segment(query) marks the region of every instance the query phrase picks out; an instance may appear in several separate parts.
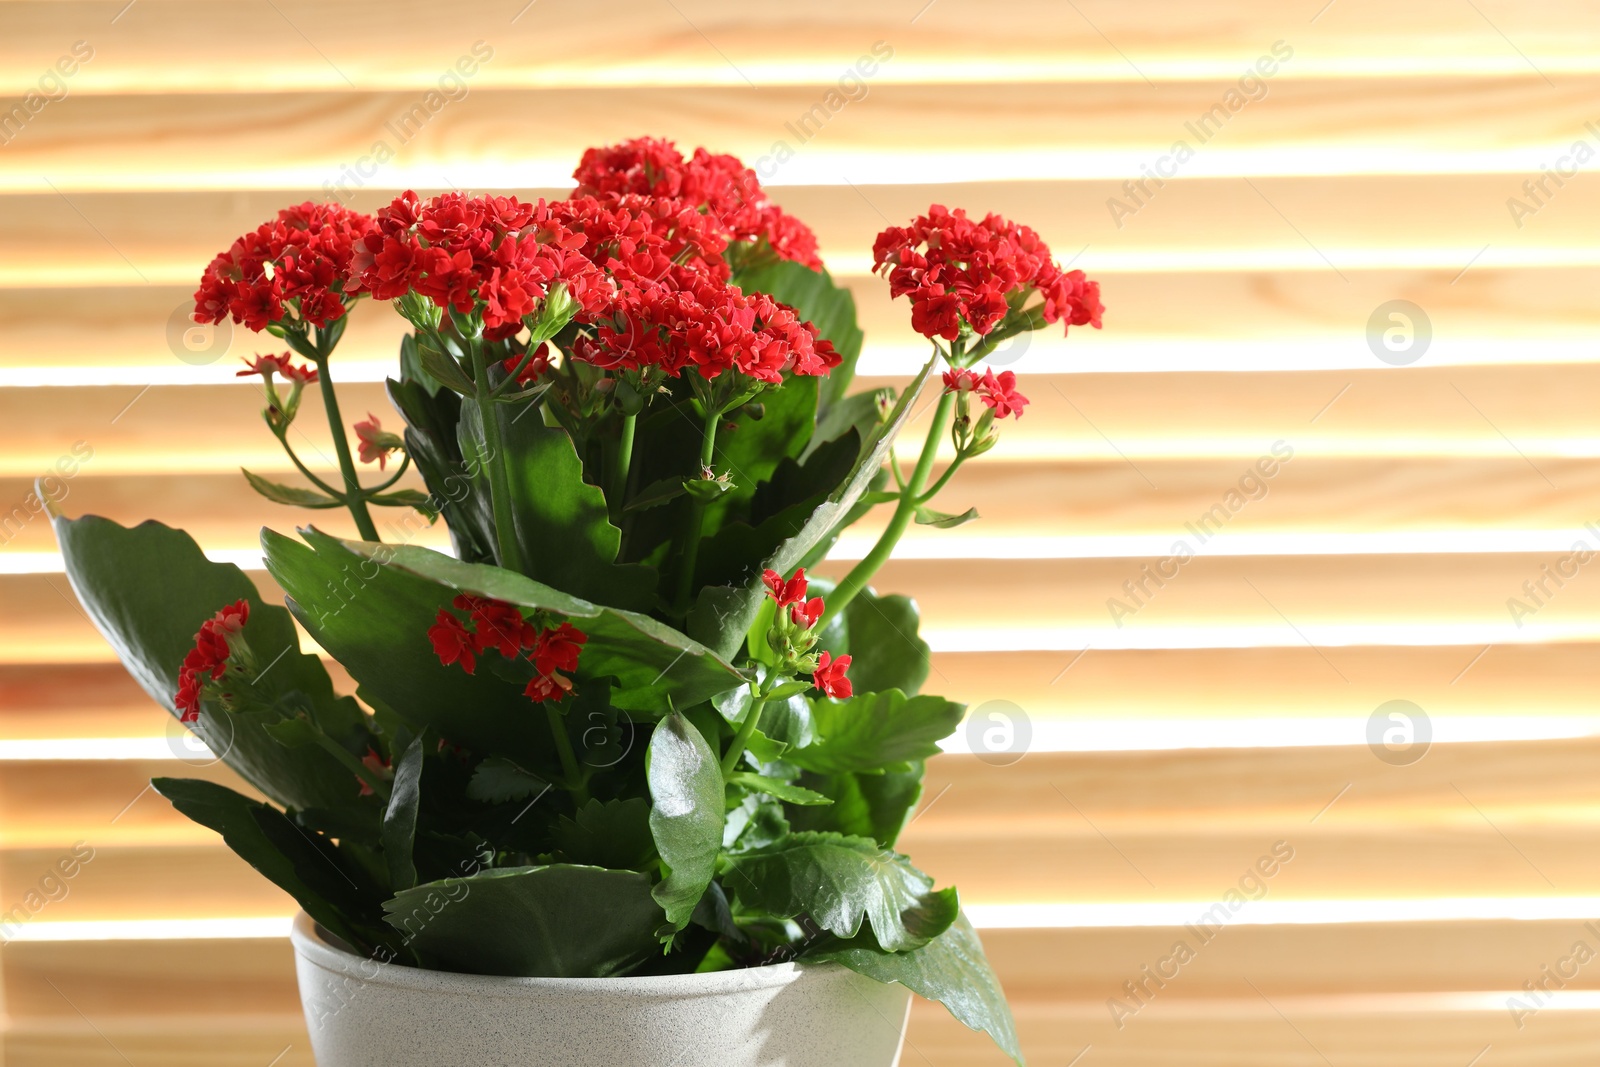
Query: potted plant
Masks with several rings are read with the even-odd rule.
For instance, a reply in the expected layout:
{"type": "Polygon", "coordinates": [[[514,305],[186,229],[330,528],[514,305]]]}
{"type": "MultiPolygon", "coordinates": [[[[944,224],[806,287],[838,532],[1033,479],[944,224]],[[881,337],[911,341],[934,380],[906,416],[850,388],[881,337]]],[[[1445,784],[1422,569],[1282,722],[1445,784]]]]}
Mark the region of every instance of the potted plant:
{"type": "Polygon", "coordinates": [[[195,298],[199,321],[231,319],[281,340],[288,351],[258,356],[240,373],[265,380],[264,420],[305,480],[290,486],[244,471],[252,486],[278,504],[349,511],[361,538],[262,530],[265,567],[287,595],[287,608],[267,605],[238,567],[210,562],[187,534],[150,521],[129,529],[99,517],[53,519],[71,581],[87,610],[149,694],[197,732],[264,800],[203,780],[156,779],[155,787],[301,904],[293,935],[309,1028],[322,1067],[458,1063],[893,1064],[912,991],[937,1001],[1021,1062],[1008,1006],[956,897],[893,850],[920,794],[924,763],[962,720],[963,706],[919,691],[929,668],[914,601],[875,593],[869,583],[911,522],[951,527],[976,516],[931,510],[954,470],[994,445],[999,421],[1023,412],[1013,375],[980,368],[1003,339],[1056,322],[1099,325],[1098,285],[1059,268],[1031,229],[941,209],[878,236],[873,258],[934,352],[904,393],[848,391],[861,340],[851,296],[822,269],[811,230],[776,207],[738,160],[645,139],[585,154],[567,200],[404,194],[371,218],[328,203],[289,208],[215,257],[195,298]],[[352,456],[331,375],[349,312],[367,300],[387,303],[410,324],[387,392],[404,426],[393,434],[372,414],[355,423],[352,456]],[[835,583],[808,576],[846,527],[879,505],[892,510],[877,544],[835,583]],[[296,421],[305,388],[321,391],[341,476],[325,481],[303,458],[296,421]],[[928,386],[933,413],[926,441],[908,472],[890,448],[928,386]],[[297,625],[357,683],[340,696],[318,656],[303,654],[297,625]],[[448,526],[452,555],[410,543],[434,520],[448,526]],[[948,437],[954,456],[935,480],[936,454],[948,437]],[[428,491],[395,487],[414,468],[428,491]],[[364,483],[356,461],[381,468],[364,483]]]}

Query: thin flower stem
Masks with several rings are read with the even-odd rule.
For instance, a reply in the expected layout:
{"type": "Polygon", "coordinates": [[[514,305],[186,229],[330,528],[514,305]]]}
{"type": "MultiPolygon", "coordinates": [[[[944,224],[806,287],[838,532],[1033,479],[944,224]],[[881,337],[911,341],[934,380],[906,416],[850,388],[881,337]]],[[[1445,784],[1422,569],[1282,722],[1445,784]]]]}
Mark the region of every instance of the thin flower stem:
{"type": "Polygon", "coordinates": [[[397,483],[406,472],[411,462],[409,454],[402,452],[402,461],[395,475],[388,480],[364,491],[366,497],[370,499],[373,495],[383,492],[397,483]]]}
{"type": "Polygon", "coordinates": [[[283,448],[297,469],[317,487],[341,503],[345,502],[344,494],[320,479],[306,467],[288,443],[286,435],[277,436],[283,448]]]}
{"type": "Polygon", "coordinates": [[[563,770],[566,779],[565,788],[572,793],[580,805],[589,800],[585,779],[579,767],[566,729],[565,722],[555,702],[545,702],[546,716],[563,770]]]}
{"type": "Polygon", "coordinates": [[[966,456],[958,452],[939,479],[919,497],[916,503],[920,506],[930,503],[947,485],[955,473],[965,461],[966,456]]]}
{"type": "MultiPolygon", "coordinates": [[[[697,498],[690,501],[690,511],[685,533],[685,539],[680,555],[680,572],[675,605],[679,616],[687,616],[700,543],[703,534],[705,503],[697,498]]],[[[713,463],[717,431],[722,410],[708,403],[704,423],[700,461],[701,473],[710,469],[713,463]]]]}
{"type": "Polygon", "coordinates": [[[607,497],[611,507],[613,523],[622,513],[627,488],[636,431],[637,415],[624,415],[612,472],[610,492],[607,497]]]}
{"type": "Polygon", "coordinates": [[[475,387],[475,401],[479,412],[484,438],[484,454],[478,458],[488,471],[490,486],[491,508],[494,520],[500,566],[522,574],[523,567],[511,509],[509,473],[506,469],[500,449],[496,447],[502,439],[500,406],[494,401],[489,387],[486,361],[481,338],[471,336],[468,340],[475,387]]]}
{"type": "Polygon", "coordinates": [[[932,469],[936,454],[955,405],[955,393],[945,392],[938,401],[923,449],[917,464],[883,533],[866,556],[860,560],[826,600],[826,618],[836,617],[862,591],[890,556],[914,517],[932,469]]]}
{"type": "Polygon", "coordinates": [[[760,720],[761,715],[771,689],[764,688],[755,694],[735,737],[730,747],[724,755],[721,762],[722,773],[725,777],[736,769],[760,720]]]}
{"type": "Polygon", "coordinates": [[[319,383],[338,461],[346,490],[341,498],[351,513],[361,537],[368,542],[378,542],[380,538],[363,495],[349,446],[333,383],[328,371],[328,358],[325,353],[314,358],[318,373],[319,383]]]}

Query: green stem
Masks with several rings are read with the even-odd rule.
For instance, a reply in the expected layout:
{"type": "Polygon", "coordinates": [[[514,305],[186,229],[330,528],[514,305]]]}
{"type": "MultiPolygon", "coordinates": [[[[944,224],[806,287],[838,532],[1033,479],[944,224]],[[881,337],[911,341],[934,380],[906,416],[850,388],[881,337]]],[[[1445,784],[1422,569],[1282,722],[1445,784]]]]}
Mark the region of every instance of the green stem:
{"type": "Polygon", "coordinates": [[[318,372],[319,383],[338,461],[346,490],[343,496],[344,502],[350,511],[361,536],[365,541],[378,542],[380,538],[364,498],[350,450],[333,383],[328,371],[328,360],[325,354],[314,359],[318,372]]]}
{"type": "MultiPolygon", "coordinates": [[[[688,521],[685,531],[685,539],[680,555],[680,570],[677,593],[674,603],[679,616],[687,616],[704,521],[705,503],[697,498],[691,501],[688,521]]],[[[703,433],[699,474],[712,467],[718,425],[722,414],[719,408],[708,404],[703,433]]]]}
{"type": "Polygon", "coordinates": [[[745,717],[741,722],[738,732],[731,746],[724,755],[720,765],[724,778],[735,770],[758,724],[768,696],[767,691],[763,690],[755,695],[745,717]]]}
{"type": "Polygon", "coordinates": [[[545,702],[545,708],[547,719],[567,782],[565,787],[572,793],[580,805],[589,800],[585,779],[579,767],[566,729],[565,722],[555,702],[545,702]]]}
{"type": "Polygon", "coordinates": [[[931,473],[935,458],[956,402],[955,393],[945,392],[938,401],[923,449],[916,466],[885,529],[871,550],[849,573],[826,599],[826,618],[835,617],[862,591],[881,567],[890,557],[899,540],[911,523],[931,473]]]}
{"type": "Polygon", "coordinates": [[[324,482],[308,469],[294,451],[287,441],[286,436],[282,435],[277,436],[286,453],[299,471],[318,488],[343,503],[344,499],[343,493],[324,482]]]}
{"type": "Polygon", "coordinates": [[[928,504],[942,491],[965,460],[965,456],[958,453],[937,481],[923,493],[917,501],[919,506],[928,504]]]}
{"type": "Polygon", "coordinates": [[[621,435],[617,445],[611,480],[611,490],[608,496],[613,523],[621,515],[627,488],[636,431],[637,415],[623,415],[621,435]]]}
{"type": "Polygon", "coordinates": [[[498,446],[502,439],[500,407],[492,398],[481,337],[469,337],[468,341],[475,388],[475,400],[483,430],[484,453],[478,457],[482,466],[487,468],[490,485],[491,509],[494,520],[500,567],[523,573],[523,566],[512,513],[509,475],[498,446]]]}

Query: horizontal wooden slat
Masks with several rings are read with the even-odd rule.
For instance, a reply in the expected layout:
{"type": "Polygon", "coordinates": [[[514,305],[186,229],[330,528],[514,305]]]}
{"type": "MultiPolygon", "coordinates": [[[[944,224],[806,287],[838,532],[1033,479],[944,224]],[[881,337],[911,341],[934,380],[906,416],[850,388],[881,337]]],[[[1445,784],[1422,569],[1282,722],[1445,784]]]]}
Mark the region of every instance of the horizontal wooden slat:
{"type": "MultiPolygon", "coordinates": [[[[1158,390],[1143,375],[1030,375],[1018,384],[1033,400],[1022,419],[1004,425],[1000,445],[987,459],[1101,461],[1212,457],[1236,458],[1241,475],[1280,440],[1299,458],[1349,456],[1472,456],[1501,459],[1526,458],[1530,478],[1555,482],[1538,463],[1549,456],[1593,457],[1600,452],[1586,398],[1600,387],[1600,366],[1535,365],[1517,368],[1468,367],[1260,373],[1246,378],[1230,374],[1173,373],[1158,390]]],[[[31,478],[45,473],[80,440],[95,452],[81,467],[106,477],[157,470],[228,473],[243,465],[266,472],[289,469],[280,447],[259,423],[260,391],[246,386],[108,386],[7,390],[0,394],[0,477],[31,478]]],[[[332,467],[332,446],[315,397],[306,397],[293,439],[308,463],[332,467]]],[[[342,388],[341,407],[351,422],[363,412],[390,412],[381,384],[352,383],[342,388]]],[[[861,378],[858,388],[898,384],[898,379],[861,378]]],[[[915,449],[919,423],[905,433],[908,449],[915,449]]]]}
{"type": "MultiPolygon", "coordinates": [[[[1293,266],[1329,276],[1323,280],[1347,305],[1355,294],[1338,272],[1409,266],[1438,268],[1453,278],[1479,253],[1474,270],[1491,270],[1502,264],[1552,267],[1567,263],[1595,267],[1596,254],[1581,236],[1600,222],[1600,190],[1574,182],[1520,227],[1507,209],[1507,197],[1526,197],[1516,176],[1494,173],[1437,175],[1193,179],[1132,193],[1116,180],[978,182],[959,184],[789,187],[776,191],[780,202],[815,228],[823,253],[837,273],[857,274],[869,268],[873,237],[889,223],[902,224],[934,203],[963,207],[976,215],[995,211],[1039,230],[1061,257],[1088,271],[1189,268],[1200,272],[1293,266]],[[1113,198],[1135,207],[1149,194],[1149,207],[1118,219],[1107,206],[1113,198]]],[[[0,197],[0,224],[9,236],[0,258],[0,286],[190,285],[218,251],[289,204],[338,198],[357,210],[376,211],[400,192],[395,188],[354,189],[336,196],[318,186],[253,192],[24,194],[0,197]]],[[[871,305],[888,305],[887,286],[880,282],[860,287],[873,299],[862,300],[871,326],[906,319],[902,310],[889,317],[871,305]]],[[[569,182],[556,188],[514,190],[524,198],[566,196],[569,182]]],[[[1116,319],[1119,327],[1149,331],[1124,305],[1116,319]]],[[[1451,292],[1447,305],[1482,315],[1486,310],[1451,292]]],[[[1113,286],[1106,302],[1117,307],[1113,286]]],[[[1444,336],[1450,321],[1435,324],[1444,336]]]]}
{"type": "MultiPolygon", "coordinates": [[[[1409,535],[1412,549],[1456,550],[1460,536],[1503,533],[1505,550],[1520,547],[1513,533],[1580,530],[1587,523],[1600,521],[1600,465],[1591,460],[1540,458],[1538,472],[1514,454],[1508,458],[1297,458],[1280,468],[1263,495],[1235,513],[1209,547],[1226,551],[1241,535],[1303,538],[1279,541],[1279,550],[1308,545],[1355,551],[1362,542],[1337,540],[1339,535],[1409,535]]],[[[940,499],[948,511],[977,507],[981,519],[954,532],[915,525],[907,534],[905,553],[962,555],[958,546],[966,536],[1000,539],[1002,554],[1027,554],[1017,538],[1083,540],[1087,554],[1136,556],[1154,543],[1165,549],[1238,482],[1246,465],[1240,459],[1140,460],[1137,469],[1124,461],[1011,462],[993,455],[958,471],[940,499]]],[[[92,462],[68,483],[60,505],[68,515],[99,514],[131,526],[150,517],[186,530],[210,550],[256,550],[262,525],[284,530],[308,522],[336,533],[354,532],[344,512],[312,512],[269,503],[235,473],[96,476],[92,462]]],[[[0,554],[57,550],[49,523],[37,519],[19,526],[13,518],[0,554]]],[[[32,478],[0,478],[0,501],[21,502],[33,488],[32,478]]],[[[881,530],[888,509],[879,509],[851,529],[850,545],[881,530]]],[[[415,530],[408,542],[444,547],[449,542],[443,525],[415,530]]],[[[398,521],[398,511],[380,515],[398,521]]]]}
{"type": "Polygon", "coordinates": [[[876,39],[893,44],[895,56],[874,78],[883,83],[916,80],[968,81],[997,75],[1026,79],[1234,78],[1278,37],[1296,45],[1296,72],[1355,75],[1423,71],[1523,72],[1529,66],[1494,30],[1498,27],[1549,74],[1587,69],[1583,27],[1592,26],[1592,10],[1573,0],[1529,6],[1501,0],[1482,2],[1483,17],[1443,0],[1399,6],[1371,0],[1349,0],[1311,23],[1266,0],[1230,3],[1227,18],[1208,16],[1181,2],[1125,6],[1104,0],[1085,0],[1076,13],[1039,0],[1013,4],[1004,23],[971,17],[973,6],[950,2],[919,12],[915,3],[864,7],[835,0],[807,6],[803,19],[790,10],[751,8],[721,0],[685,0],[671,8],[635,1],[614,5],[605,49],[595,49],[588,9],[573,0],[547,0],[531,11],[466,9],[435,34],[416,34],[437,12],[420,3],[348,3],[330,9],[310,1],[214,5],[155,0],[119,16],[120,3],[12,0],[6,4],[8,36],[0,56],[8,95],[33,89],[31,74],[53,64],[75,35],[93,42],[96,56],[69,81],[74,93],[114,93],[254,91],[261,83],[244,72],[253,57],[246,42],[274,40],[273,72],[289,85],[338,91],[432,85],[476,37],[493,46],[495,55],[469,81],[475,87],[690,83],[732,86],[820,80],[853,64],[876,39]]]}
{"type": "Polygon", "coordinates": [[[1184,166],[1185,176],[1430,172],[1481,169],[1538,172],[1555,148],[1567,149],[1590,119],[1597,75],[1571,74],[1554,84],[1532,71],[1497,78],[1425,77],[1393,80],[1380,95],[1361,80],[1276,80],[1264,102],[1230,115],[1216,81],[1059,84],[878,85],[862,104],[842,110],[809,140],[787,130],[819,102],[818,86],[688,88],[483,90],[434,114],[407,139],[387,125],[420,105],[415,94],[393,91],[82,97],[31,120],[0,157],[0,191],[210,190],[331,186],[379,140],[388,139],[397,155],[381,168],[385,185],[552,185],[564,181],[586,147],[636,136],[640,130],[732,152],[757,165],[781,138],[797,146],[775,183],[887,183],[934,175],[946,180],[1137,176],[1185,135],[1185,125],[1216,107],[1228,124],[1184,166]],[[540,115],[539,137],[525,136],[529,114],[540,115]],[[937,122],[938,139],[930,143],[929,122],[937,122]]]}
{"type": "MultiPolygon", "coordinates": [[[[1280,840],[1294,852],[1264,892],[1273,902],[1418,900],[1434,897],[1600,897],[1600,843],[1591,771],[1600,740],[1437,745],[1414,765],[1391,766],[1359,742],[1364,721],[1352,722],[1352,745],[1338,747],[1119,753],[1031,753],[1000,767],[970,756],[943,756],[932,761],[923,805],[901,842],[904,849],[943,884],[957,884],[969,905],[1197,902],[1196,917],[1229,890],[1280,840]]],[[[97,849],[64,898],[40,911],[39,922],[225,917],[288,914],[288,901],[222,848],[213,834],[188,822],[144,786],[151,774],[197,775],[248,789],[222,766],[190,768],[174,761],[59,761],[10,764],[0,784],[0,815],[5,816],[0,888],[19,900],[79,841],[97,849]]]]}
{"type": "MultiPolygon", "coordinates": [[[[944,560],[897,560],[884,567],[874,584],[882,591],[913,593],[923,609],[923,631],[937,633],[941,649],[984,649],[985,634],[1045,642],[1015,648],[1172,647],[1163,634],[1183,631],[1177,647],[1281,646],[1362,646],[1399,640],[1394,628],[1408,628],[1403,644],[1519,643],[1533,639],[1592,639],[1600,628],[1600,590],[1572,581],[1527,617],[1513,617],[1507,606],[1511,597],[1528,604],[1524,583],[1542,578],[1551,557],[1525,553],[1435,555],[1402,555],[1230,557],[1201,556],[1184,564],[1176,577],[1157,590],[1141,572],[1146,561],[1122,559],[987,561],[980,584],[944,560]],[[1144,580],[1146,597],[1128,592],[1128,584],[1144,580]]],[[[0,662],[103,660],[108,653],[76,603],[63,575],[0,575],[0,588],[17,615],[0,623],[9,644],[0,650],[0,662]]],[[[1326,653],[1328,683],[1343,682],[1338,651],[1326,653]]],[[[819,571],[837,578],[842,565],[830,562],[819,571]]],[[[281,596],[268,586],[263,596],[281,596]]]]}

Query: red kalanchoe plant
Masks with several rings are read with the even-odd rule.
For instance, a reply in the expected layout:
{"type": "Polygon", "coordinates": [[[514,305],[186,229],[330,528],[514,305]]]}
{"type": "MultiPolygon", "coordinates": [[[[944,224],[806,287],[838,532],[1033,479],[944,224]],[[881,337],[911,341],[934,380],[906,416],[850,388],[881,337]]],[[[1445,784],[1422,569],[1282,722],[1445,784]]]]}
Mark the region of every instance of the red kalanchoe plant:
{"type": "Polygon", "coordinates": [[[96,517],[55,521],[72,584],[150,692],[204,735],[265,802],[210,781],[157,780],[157,789],[292,894],[321,927],[370,957],[424,967],[594,979],[828,961],[916,989],[1019,1056],[1010,1013],[957,898],[895,850],[920,797],[925,764],[962,720],[964,705],[921,691],[931,668],[915,602],[870,588],[912,522],[942,530],[977,517],[933,511],[932,502],[1028,403],[1013,372],[983,366],[1004,339],[1052,323],[1100,326],[1099,285],[1058,265],[1035,232],[991,214],[978,221],[942,208],[878,235],[873,261],[935,352],[905,390],[849,391],[862,342],[853,297],[821,268],[813,232],[778,209],[738,159],[643,138],[585,154],[572,197],[532,203],[501,195],[401,195],[370,219],[334,206],[300,205],[242,238],[204,272],[196,314],[270,332],[289,350],[248,360],[241,376],[263,380],[266,422],[304,482],[285,486],[246,471],[252,486],[279,504],[350,512],[359,540],[308,526],[297,539],[264,529],[262,557],[288,608],[261,603],[241,571],[209,560],[188,536],[151,522],[130,530],[96,517]],[[408,324],[387,393],[396,414],[344,423],[330,370],[351,309],[368,294],[408,324]],[[332,478],[296,453],[292,427],[304,387],[319,389],[340,468],[332,478]],[[893,509],[871,549],[851,565],[829,553],[844,530],[882,503],[893,509]],[[908,471],[892,450],[928,394],[933,406],[927,437],[908,471]],[[340,696],[318,656],[299,654],[297,625],[354,680],[354,696],[340,696]],[[432,522],[447,528],[449,553],[418,543],[432,522]],[[447,898],[450,921],[406,924],[447,898]],[[402,508],[381,538],[370,508],[402,508]],[[575,912],[606,919],[601,939],[575,912]]]}

